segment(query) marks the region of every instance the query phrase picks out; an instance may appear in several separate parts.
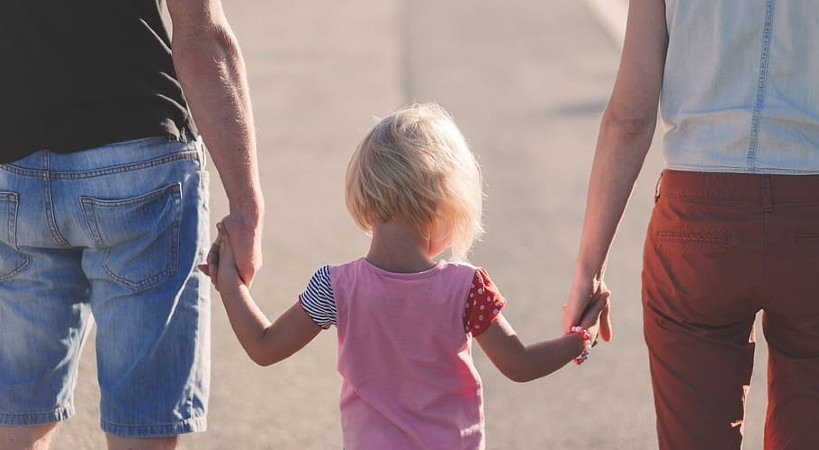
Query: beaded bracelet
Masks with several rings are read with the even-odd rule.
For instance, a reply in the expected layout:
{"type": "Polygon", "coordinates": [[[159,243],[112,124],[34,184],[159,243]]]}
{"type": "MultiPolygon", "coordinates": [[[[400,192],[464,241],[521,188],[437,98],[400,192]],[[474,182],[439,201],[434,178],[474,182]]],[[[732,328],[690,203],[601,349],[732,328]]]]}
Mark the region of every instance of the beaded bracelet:
{"type": "Polygon", "coordinates": [[[566,331],[566,335],[575,334],[579,334],[582,338],[584,342],[584,349],[580,355],[573,360],[578,365],[579,365],[586,361],[589,357],[592,346],[591,337],[590,333],[585,329],[579,326],[573,326],[566,331]]]}

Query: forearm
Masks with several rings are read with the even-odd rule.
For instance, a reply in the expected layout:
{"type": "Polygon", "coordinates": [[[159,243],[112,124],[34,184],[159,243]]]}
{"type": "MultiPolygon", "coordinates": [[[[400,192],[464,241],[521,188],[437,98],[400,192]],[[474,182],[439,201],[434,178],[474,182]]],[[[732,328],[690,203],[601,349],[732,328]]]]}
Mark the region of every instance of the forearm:
{"type": "Polygon", "coordinates": [[[243,348],[251,359],[258,364],[265,365],[265,343],[267,331],[271,324],[269,320],[253,300],[247,287],[242,284],[235,288],[223,289],[220,293],[230,324],[236,336],[243,348]]]}
{"type": "Polygon", "coordinates": [[[581,354],[584,349],[584,343],[582,337],[576,333],[525,346],[522,353],[517,356],[508,369],[507,377],[517,382],[528,382],[548,375],[563,367],[581,354]]]}
{"type": "Polygon", "coordinates": [[[524,345],[503,315],[499,315],[495,323],[476,338],[477,342],[495,366],[506,376],[510,379],[517,382],[527,382],[547,375],[557,370],[582,353],[585,347],[582,337],[575,333],[530,345],[524,345]]]}
{"type": "Polygon", "coordinates": [[[587,281],[591,279],[601,279],[605,271],[605,263],[612,243],[652,140],[656,123],[654,119],[642,120],[632,120],[618,117],[616,112],[607,110],[602,122],[589,183],[582,235],[576,266],[576,275],[587,281]]]}
{"type": "Polygon", "coordinates": [[[199,27],[190,27],[178,33],[174,32],[173,51],[175,66],[193,117],[200,131],[224,186],[229,203],[230,212],[240,214],[253,220],[261,221],[264,208],[258,173],[254,125],[244,63],[237,42],[226,22],[221,19],[199,27]]]}
{"type": "Polygon", "coordinates": [[[667,34],[665,26],[665,6],[663,0],[632,0],[629,5],[629,14],[625,42],[615,85],[601,123],[589,186],[583,230],[578,258],[576,275],[587,280],[602,278],[608,253],[635,182],[651,144],[655,129],[665,61],[667,34]]]}
{"type": "Polygon", "coordinates": [[[228,288],[222,285],[220,293],[232,328],[240,343],[252,361],[261,366],[269,366],[289,357],[304,347],[320,333],[321,329],[309,316],[298,301],[276,319],[272,324],[253,300],[246,285],[241,284],[228,288]]]}

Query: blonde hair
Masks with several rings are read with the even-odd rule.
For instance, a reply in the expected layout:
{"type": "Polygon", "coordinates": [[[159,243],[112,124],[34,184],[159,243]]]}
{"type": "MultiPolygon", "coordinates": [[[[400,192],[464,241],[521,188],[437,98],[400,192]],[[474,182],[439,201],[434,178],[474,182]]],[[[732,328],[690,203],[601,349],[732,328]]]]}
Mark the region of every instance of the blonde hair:
{"type": "Polygon", "coordinates": [[[426,238],[436,241],[449,240],[453,260],[464,260],[472,244],[483,233],[482,218],[483,191],[480,169],[463,136],[448,113],[436,103],[423,103],[403,107],[381,120],[362,141],[354,153],[347,169],[346,190],[346,205],[357,225],[366,232],[371,232],[373,224],[379,221],[399,220],[415,228],[426,238]]]}

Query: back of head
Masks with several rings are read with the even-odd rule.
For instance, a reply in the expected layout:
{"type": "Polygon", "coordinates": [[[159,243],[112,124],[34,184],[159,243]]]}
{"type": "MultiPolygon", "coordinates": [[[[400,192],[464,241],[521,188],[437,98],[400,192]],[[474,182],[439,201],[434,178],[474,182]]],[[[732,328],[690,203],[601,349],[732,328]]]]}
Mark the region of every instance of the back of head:
{"type": "Polygon", "coordinates": [[[464,138],[448,113],[435,103],[423,103],[403,107],[381,120],[364,139],[354,153],[347,170],[346,199],[347,207],[359,227],[369,233],[376,222],[400,221],[414,227],[425,236],[435,241],[450,241],[454,260],[463,260],[473,242],[483,231],[481,223],[483,193],[480,169],[464,138]]]}

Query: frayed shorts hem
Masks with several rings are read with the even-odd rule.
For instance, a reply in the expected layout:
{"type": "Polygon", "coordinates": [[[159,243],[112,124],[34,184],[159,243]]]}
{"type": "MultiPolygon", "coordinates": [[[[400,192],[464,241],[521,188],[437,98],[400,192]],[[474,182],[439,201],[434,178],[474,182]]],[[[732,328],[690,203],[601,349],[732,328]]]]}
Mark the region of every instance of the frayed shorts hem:
{"type": "Polygon", "coordinates": [[[167,437],[194,432],[202,432],[207,430],[207,421],[205,417],[193,418],[172,423],[151,425],[131,425],[114,423],[101,420],[101,428],[106,433],[120,437],[127,438],[154,438],[167,437]]]}
{"type": "Polygon", "coordinates": [[[74,414],[74,410],[73,406],[60,406],[51,411],[34,413],[18,413],[12,414],[0,412],[0,426],[32,426],[41,425],[59,422],[69,419],[74,414]]]}

